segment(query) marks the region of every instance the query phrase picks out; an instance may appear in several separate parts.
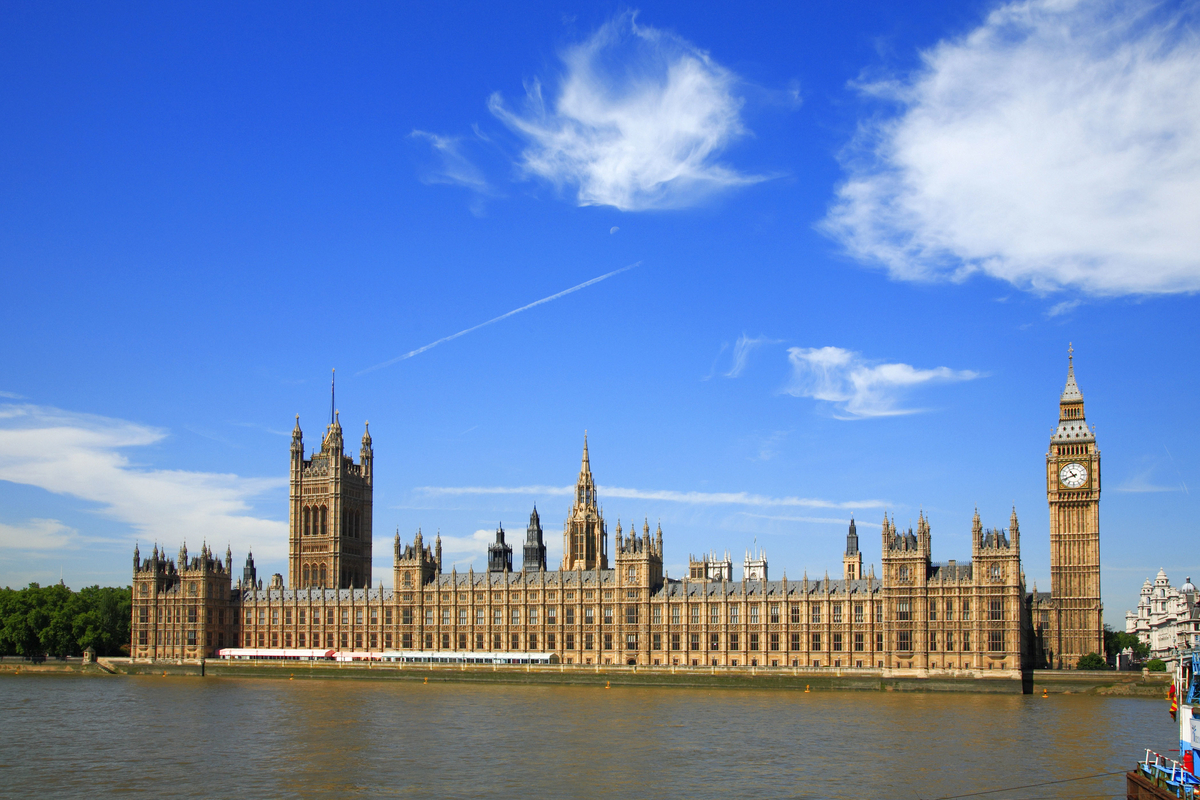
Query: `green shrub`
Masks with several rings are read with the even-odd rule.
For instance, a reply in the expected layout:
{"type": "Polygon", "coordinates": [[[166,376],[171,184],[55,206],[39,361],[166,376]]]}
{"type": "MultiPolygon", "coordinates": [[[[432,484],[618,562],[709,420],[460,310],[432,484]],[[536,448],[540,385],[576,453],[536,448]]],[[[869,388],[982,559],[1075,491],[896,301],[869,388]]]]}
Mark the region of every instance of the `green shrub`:
{"type": "Polygon", "coordinates": [[[1155,658],[1148,661],[1146,665],[1149,671],[1154,672],[1166,672],[1166,663],[1161,659],[1155,658]]]}
{"type": "Polygon", "coordinates": [[[1103,657],[1093,652],[1079,658],[1076,668],[1080,670],[1103,670],[1107,669],[1107,664],[1103,657]]]}

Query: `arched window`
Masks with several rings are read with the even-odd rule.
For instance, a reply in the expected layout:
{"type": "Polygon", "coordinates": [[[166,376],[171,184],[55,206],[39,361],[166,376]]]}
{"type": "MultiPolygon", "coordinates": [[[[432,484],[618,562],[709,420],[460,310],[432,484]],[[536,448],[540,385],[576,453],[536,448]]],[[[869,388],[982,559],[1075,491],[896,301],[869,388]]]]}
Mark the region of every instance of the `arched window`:
{"type": "Polygon", "coordinates": [[[324,536],[327,535],[327,507],[323,505],[320,508],[320,535],[324,536]]]}
{"type": "Polygon", "coordinates": [[[326,567],[323,563],[320,567],[320,586],[323,587],[326,585],[327,575],[326,571],[326,567]]]}
{"type": "Polygon", "coordinates": [[[302,535],[310,535],[311,531],[310,524],[310,516],[308,507],[304,507],[302,510],[302,535]]]}
{"type": "Polygon", "coordinates": [[[310,569],[309,565],[305,564],[302,571],[302,588],[308,588],[310,581],[310,569]]]}

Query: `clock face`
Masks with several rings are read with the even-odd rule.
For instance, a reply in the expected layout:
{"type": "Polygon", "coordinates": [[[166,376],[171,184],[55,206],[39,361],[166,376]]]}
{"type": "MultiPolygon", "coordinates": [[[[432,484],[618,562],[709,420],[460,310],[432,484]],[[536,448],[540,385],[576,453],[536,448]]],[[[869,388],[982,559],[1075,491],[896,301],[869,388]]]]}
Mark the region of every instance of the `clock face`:
{"type": "Polygon", "coordinates": [[[1087,482],[1088,474],[1086,467],[1082,464],[1078,463],[1071,463],[1062,467],[1059,474],[1060,482],[1065,486],[1069,488],[1078,488],[1082,486],[1087,482]]]}

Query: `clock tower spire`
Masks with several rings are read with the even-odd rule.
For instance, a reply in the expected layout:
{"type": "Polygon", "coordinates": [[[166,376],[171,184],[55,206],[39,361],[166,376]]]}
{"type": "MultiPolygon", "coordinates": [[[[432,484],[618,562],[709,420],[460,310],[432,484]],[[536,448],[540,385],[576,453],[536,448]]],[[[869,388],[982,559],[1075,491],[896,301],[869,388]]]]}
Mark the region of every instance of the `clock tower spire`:
{"type": "Polygon", "coordinates": [[[1079,658],[1089,653],[1104,654],[1103,622],[1100,581],[1099,537],[1100,459],[1094,431],[1086,422],[1083,395],[1076,382],[1073,365],[1073,347],[1068,348],[1068,379],[1060,399],[1059,421],[1052,436],[1046,459],[1046,474],[1050,521],[1051,592],[1053,618],[1049,623],[1047,647],[1053,667],[1073,669],[1079,658]]]}

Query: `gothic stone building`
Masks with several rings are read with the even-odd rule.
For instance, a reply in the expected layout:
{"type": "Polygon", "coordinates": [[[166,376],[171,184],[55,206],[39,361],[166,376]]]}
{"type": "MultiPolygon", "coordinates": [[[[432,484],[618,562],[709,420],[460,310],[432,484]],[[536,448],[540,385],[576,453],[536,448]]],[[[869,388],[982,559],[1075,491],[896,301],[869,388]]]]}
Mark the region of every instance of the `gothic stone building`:
{"type": "Polygon", "coordinates": [[[1053,593],[1026,593],[1020,558],[1020,531],[1015,509],[1006,528],[985,529],[976,511],[970,561],[933,562],[931,524],[922,512],[915,528],[901,531],[887,514],[881,524],[882,567],[864,572],[855,521],[850,522],[841,577],[768,580],[765,556],[748,557],[741,581],[733,579],[730,559],[691,560],[687,578],[671,580],[664,571],[664,532],[618,524],[611,540],[600,508],[585,438],[581,468],[564,530],[562,565],[549,570],[540,516],[535,508],[527,525],[520,572],[513,569],[513,553],[502,526],[489,550],[487,571],[443,569],[440,536],[430,546],[418,530],[411,543],[393,539],[392,589],[371,587],[372,448],[365,433],[358,463],[344,454],[341,427],[335,416],[317,452],[306,460],[298,420],[292,443],[288,586],[278,574],[264,588],[250,557],[236,582],[229,551],[222,562],[206,548],[190,559],[185,546],[174,561],[156,547],[145,562],[134,552],[133,656],[138,659],[215,657],[225,648],[353,651],[370,658],[391,651],[436,653],[553,653],[563,665],[774,667],[1014,671],[1050,663],[1071,668],[1075,654],[1100,650],[1097,518],[1098,458],[1071,369],[1047,463],[1050,486],[1053,593]]]}

